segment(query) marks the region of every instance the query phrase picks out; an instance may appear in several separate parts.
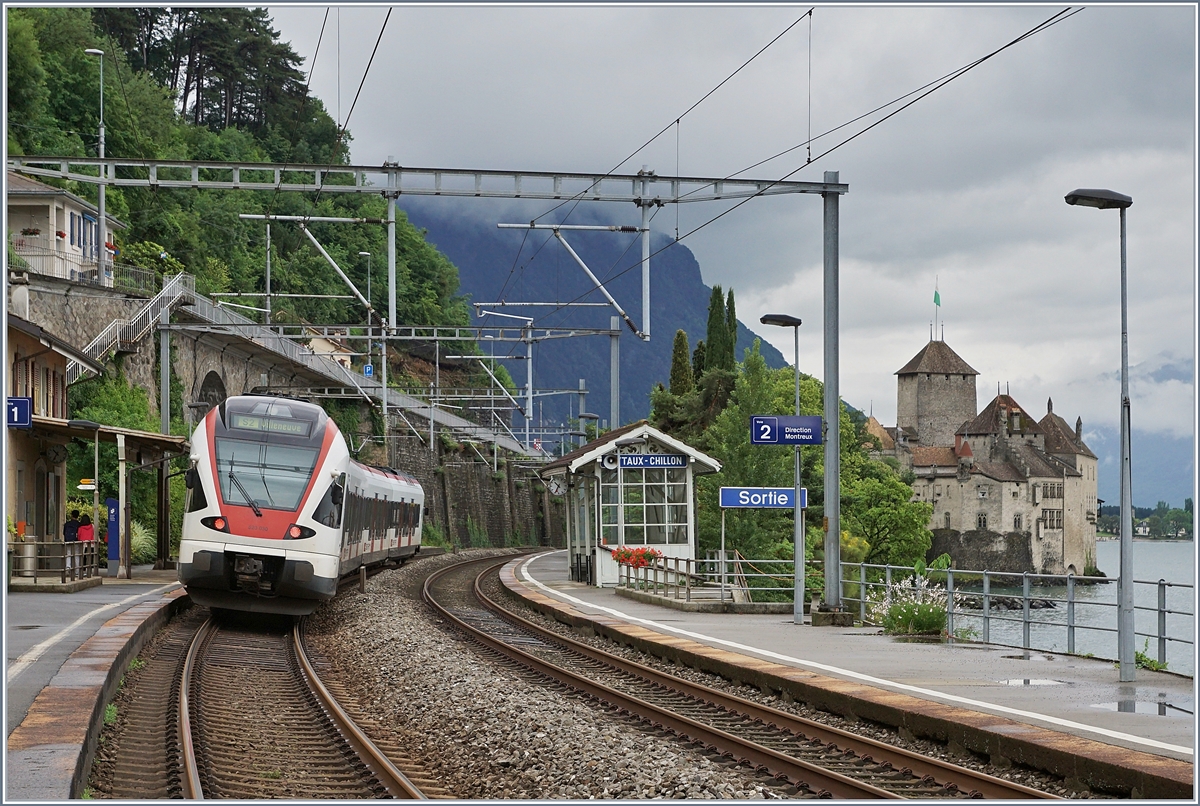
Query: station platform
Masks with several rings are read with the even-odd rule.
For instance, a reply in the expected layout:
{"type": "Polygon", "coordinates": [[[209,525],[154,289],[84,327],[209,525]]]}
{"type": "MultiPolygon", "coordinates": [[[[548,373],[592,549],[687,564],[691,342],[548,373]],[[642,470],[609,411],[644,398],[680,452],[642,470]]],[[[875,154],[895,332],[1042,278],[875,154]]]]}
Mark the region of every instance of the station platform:
{"type": "Polygon", "coordinates": [[[689,612],[618,596],[616,591],[569,581],[566,552],[556,551],[516,560],[506,566],[501,579],[510,592],[536,608],[581,629],[587,629],[663,657],[781,694],[847,717],[875,721],[991,757],[994,762],[1024,764],[1097,789],[1124,789],[1145,797],[1194,799],[1195,694],[1193,678],[1138,669],[1136,682],[1121,683],[1114,663],[1097,659],[971,643],[915,643],[883,634],[878,628],[796,626],[791,615],[689,612]]]}
{"type": "Polygon", "coordinates": [[[93,715],[111,699],[125,667],[152,634],[186,599],[173,570],[154,571],[151,566],[134,567],[132,579],[104,577],[84,589],[49,592],[18,584],[10,587],[4,598],[6,650],[6,762],[4,770],[4,801],[24,800],[57,801],[81,796],[88,770],[82,768],[93,715]]]}

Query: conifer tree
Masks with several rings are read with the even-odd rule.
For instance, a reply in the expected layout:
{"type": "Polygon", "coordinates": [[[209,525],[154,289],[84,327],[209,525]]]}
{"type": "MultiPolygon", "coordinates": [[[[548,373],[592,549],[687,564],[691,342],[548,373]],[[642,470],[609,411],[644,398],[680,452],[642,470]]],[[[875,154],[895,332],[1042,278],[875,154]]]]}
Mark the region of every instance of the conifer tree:
{"type": "Polygon", "coordinates": [[[699,340],[694,351],[692,356],[693,382],[697,382],[703,376],[706,362],[706,344],[704,340],[699,340]]]}
{"type": "Polygon", "coordinates": [[[693,370],[690,361],[690,352],[687,335],[681,328],[676,333],[674,339],[669,385],[671,394],[682,397],[692,391],[694,384],[693,370]]]}
{"type": "Polygon", "coordinates": [[[717,369],[733,369],[727,360],[732,353],[728,346],[728,327],[726,323],[724,294],[720,285],[713,288],[711,293],[707,325],[705,370],[717,369]]]}
{"type": "Polygon", "coordinates": [[[726,314],[726,324],[729,332],[728,341],[729,355],[727,368],[733,369],[738,361],[737,348],[738,322],[735,309],[734,290],[730,288],[727,295],[726,314]]]}

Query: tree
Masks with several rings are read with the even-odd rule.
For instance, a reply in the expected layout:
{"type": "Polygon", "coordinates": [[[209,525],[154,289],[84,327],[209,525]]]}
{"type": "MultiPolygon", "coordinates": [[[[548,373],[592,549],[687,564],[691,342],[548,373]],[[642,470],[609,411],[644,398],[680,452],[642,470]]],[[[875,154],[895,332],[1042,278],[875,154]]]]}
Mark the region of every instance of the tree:
{"type": "Polygon", "coordinates": [[[931,545],[931,533],[927,527],[932,515],[932,505],[926,502],[911,502],[912,490],[885,466],[882,472],[875,472],[855,480],[843,489],[842,502],[842,518],[852,534],[865,538],[870,545],[866,561],[870,563],[910,566],[919,560],[923,562],[931,545]]]}
{"type": "Polygon", "coordinates": [[[676,332],[674,339],[670,376],[670,390],[673,395],[682,396],[691,392],[694,386],[694,378],[689,355],[690,351],[686,332],[681,329],[676,332]]]}
{"type": "Polygon", "coordinates": [[[728,292],[725,316],[728,333],[728,337],[727,342],[730,353],[729,358],[729,368],[732,369],[738,358],[736,354],[736,349],[738,333],[738,323],[735,310],[734,291],[731,286],[728,292]]]}
{"type": "Polygon", "coordinates": [[[725,304],[722,289],[720,285],[713,287],[710,298],[706,337],[705,372],[715,369],[733,370],[732,349],[728,343],[729,334],[725,313],[725,304]]]}
{"type": "Polygon", "coordinates": [[[693,376],[694,382],[697,382],[703,375],[707,358],[707,348],[704,340],[699,340],[693,353],[692,358],[693,376]]]}

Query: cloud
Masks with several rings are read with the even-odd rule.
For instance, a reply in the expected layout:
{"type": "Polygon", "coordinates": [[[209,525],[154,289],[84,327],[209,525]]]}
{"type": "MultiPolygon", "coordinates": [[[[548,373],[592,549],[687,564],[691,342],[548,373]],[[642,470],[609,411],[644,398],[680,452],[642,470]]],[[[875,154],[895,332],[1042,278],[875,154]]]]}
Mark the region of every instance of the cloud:
{"type": "MultiPolygon", "coordinates": [[[[1090,7],[997,55],[825,157],[819,156],[866,125],[861,123],[825,136],[808,147],[757,167],[749,176],[816,181],[833,169],[851,189],[839,202],[841,388],[844,398],[890,423],[895,417],[895,372],[928,341],[934,283],[940,288],[946,341],[978,372],[981,406],[1002,383],[1033,410],[1051,395],[1064,417],[1082,416],[1086,428],[1116,425],[1119,409],[1120,316],[1118,213],[1066,206],[1062,197],[1077,187],[1108,187],[1134,197],[1128,216],[1129,343],[1134,417],[1138,427],[1166,435],[1191,435],[1194,429],[1196,7],[1132,5],[1090,7]]],[[[396,7],[351,122],[354,161],[376,165],[390,154],[405,165],[512,170],[608,171],[665,126],[668,131],[620,168],[718,177],[744,168],[901,96],[989,53],[1057,12],[1055,8],[1024,5],[1005,7],[820,7],[806,19],[685,117],[673,121],[805,11],[789,7],[396,7]]],[[[654,230],[686,235],[707,283],[735,287],[744,320],[779,311],[801,316],[801,366],[822,375],[822,203],[816,196],[759,199],[713,221],[730,203],[692,204],[657,211],[654,230]]],[[[344,116],[386,10],[370,6],[341,9],[340,66],[332,12],[313,76],[314,90],[335,114],[339,69],[344,116]]],[[[272,8],[278,28],[311,61],[324,8],[272,8]]],[[[550,205],[481,203],[460,208],[484,221],[527,220],[550,205]]],[[[763,334],[790,359],[791,334],[769,327],[763,334]]],[[[603,210],[619,224],[635,219],[633,205],[603,210]]]]}

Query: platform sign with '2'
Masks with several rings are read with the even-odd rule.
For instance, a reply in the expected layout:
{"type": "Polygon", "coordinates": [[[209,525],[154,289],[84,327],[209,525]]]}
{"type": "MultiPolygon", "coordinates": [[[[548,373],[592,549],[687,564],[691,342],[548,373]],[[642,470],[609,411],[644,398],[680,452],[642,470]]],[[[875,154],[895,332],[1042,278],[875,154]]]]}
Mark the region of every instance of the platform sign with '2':
{"type": "Polygon", "coordinates": [[[822,445],[822,418],[818,416],[774,415],[756,415],[751,417],[751,443],[771,445],[822,445]]]}

